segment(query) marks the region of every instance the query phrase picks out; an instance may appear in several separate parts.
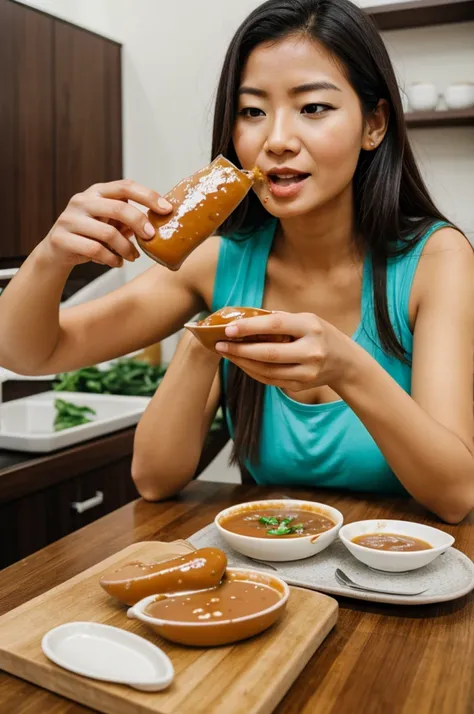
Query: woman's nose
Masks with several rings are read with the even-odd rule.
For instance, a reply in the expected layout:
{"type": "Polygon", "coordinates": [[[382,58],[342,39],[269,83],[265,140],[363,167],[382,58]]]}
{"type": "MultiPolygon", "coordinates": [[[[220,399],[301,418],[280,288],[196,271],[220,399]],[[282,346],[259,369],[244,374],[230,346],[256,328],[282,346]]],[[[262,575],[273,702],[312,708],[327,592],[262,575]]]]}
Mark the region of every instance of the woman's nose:
{"type": "Polygon", "coordinates": [[[287,152],[298,153],[300,146],[300,142],[298,137],[291,122],[280,119],[273,122],[266,139],[264,146],[265,152],[277,155],[281,155],[287,152]]]}

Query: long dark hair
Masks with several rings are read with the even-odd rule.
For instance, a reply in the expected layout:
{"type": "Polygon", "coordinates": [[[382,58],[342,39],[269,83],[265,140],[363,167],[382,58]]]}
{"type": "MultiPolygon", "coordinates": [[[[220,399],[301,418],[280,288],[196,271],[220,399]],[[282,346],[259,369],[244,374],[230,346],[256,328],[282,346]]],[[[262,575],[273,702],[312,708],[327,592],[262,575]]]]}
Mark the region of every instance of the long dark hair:
{"type": "MultiPolygon", "coordinates": [[[[239,166],[232,138],[237,109],[237,95],[243,69],[250,54],[258,45],[270,41],[277,41],[291,35],[303,35],[324,45],[344,66],[349,81],[359,97],[365,116],[373,112],[382,98],[389,106],[389,122],[384,140],[375,151],[361,151],[353,179],[356,231],[372,258],[375,316],[378,333],[384,350],[402,361],[407,361],[407,355],[392,326],[388,310],[386,287],[388,257],[408,250],[417,243],[434,220],[446,220],[433,203],[418,169],[408,140],[399,90],[391,62],[382,40],[371,18],[348,0],[268,0],[250,14],[237,31],[227,51],[217,91],[213,132],[212,159],[221,153],[239,166]]],[[[259,436],[264,390],[264,385],[250,378],[229,362],[227,401],[235,432],[233,459],[243,465],[247,459],[257,464],[259,457],[259,436]]],[[[222,235],[251,233],[268,220],[269,215],[255,194],[251,192],[221,228],[222,235]]]]}

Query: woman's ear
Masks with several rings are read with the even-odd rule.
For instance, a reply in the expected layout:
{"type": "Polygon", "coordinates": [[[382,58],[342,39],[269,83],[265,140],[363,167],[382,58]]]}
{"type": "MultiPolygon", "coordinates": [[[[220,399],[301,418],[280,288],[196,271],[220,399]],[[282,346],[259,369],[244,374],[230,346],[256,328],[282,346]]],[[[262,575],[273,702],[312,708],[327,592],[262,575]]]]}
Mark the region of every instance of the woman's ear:
{"type": "Polygon", "coordinates": [[[389,118],[389,105],[385,99],[381,99],[378,103],[376,109],[366,118],[363,132],[361,148],[368,151],[373,150],[379,146],[383,139],[387,130],[389,118]]]}

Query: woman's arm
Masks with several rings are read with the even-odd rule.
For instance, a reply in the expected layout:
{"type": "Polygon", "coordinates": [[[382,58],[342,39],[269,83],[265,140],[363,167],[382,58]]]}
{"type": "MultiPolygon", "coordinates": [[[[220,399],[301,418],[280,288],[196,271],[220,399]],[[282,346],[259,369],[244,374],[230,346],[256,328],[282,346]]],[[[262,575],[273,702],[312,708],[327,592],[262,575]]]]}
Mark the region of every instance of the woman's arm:
{"type": "Polygon", "coordinates": [[[443,229],[434,234],[426,245],[416,274],[414,288],[419,293],[415,322],[411,396],[360,346],[333,326],[310,313],[282,313],[242,320],[225,328],[229,337],[269,333],[292,334],[296,341],[286,344],[250,344],[226,342],[217,344],[216,349],[255,379],[297,392],[328,384],[353,409],[374,439],[396,476],[414,498],[445,520],[454,524],[462,519],[474,508],[473,389],[474,305],[474,253],[466,239],[454,229],[443,229]]]}
{"type": "Polygon", "coordinates": [[[349,378],[340,383],[338,392],[356,413],[374,438],[395,474],[413,497],[448,522],[459,522],[474,508],[473,390],[474,300],[474,253],[464,237],[451,228],[434,233],[426,245],[416,277],[416,288],[420,295],[415,323],[412,374],[412,396],[407,395],[391,377],[362,349],[357,350],[349,378]]]}
{"type": "Polygon", "coordinates": [[[166,337],[182,327],[185,321],[207,306],[202,293],[211,294],[218,251],[219,238],[209,239],[196,249],[177,272],[157,265],[124,286],[100,298],[75,307],[59,310],[61,294],[73,266],[92,260],[115,267],[120,265],[123,259],[133,260],[139,253],[129,239],[133,233],[145,237],[147,219],[145,214],[126,201],[133,200],[167,214],[160,204],[161,199],[157,193],[130,181],[118,181],[92,187],[72,199],[48,235],[31,254],[1,296],[0,309],[0,365],[15,372],[32,375],[47,374],[70,370],[104,361],[145,347],[166,337]]]}
{"type": "Polygon", "coordinates": [[[220,391],[218,368],[220,357],[203,347],[190,333],[186,331],[174,355],[163,380],[142,417],[136,430],[132,468],[132,476],[139,492],[146,500],[155,501],[167,498],[182,489],[192,478],[196,470],[207,434],[218,406],[220,391]]]}

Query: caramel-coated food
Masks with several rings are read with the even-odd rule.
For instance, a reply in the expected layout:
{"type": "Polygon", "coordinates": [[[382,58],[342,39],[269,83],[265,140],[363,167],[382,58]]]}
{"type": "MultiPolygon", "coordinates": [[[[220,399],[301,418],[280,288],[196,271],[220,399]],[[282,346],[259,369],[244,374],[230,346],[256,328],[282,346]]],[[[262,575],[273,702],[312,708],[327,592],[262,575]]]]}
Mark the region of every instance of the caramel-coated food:
{"type": "Polygon", "coordinates": [[[142,249],[149,257],[173,270],[177,270],[185,259],[197,246],[214,233],[217,229],[231,214],[247,194],[256,180],[262,180],[262,172],[257,168],[252,171],[240,170],[224,157],[220,155],[212,163],[178,183],[165,197],[174,208],[171,214],[161,215],[149,210],[148,218],[156,230],[155,236],[150,240],[143,240],[137,236],[137,241],[142,249]]]}
{"type": "Polygon", "coordinates": [[[107,573],[100,579],[100,585],[108,594],[127,605],[133,605],[143,598],[151,595],[164,593],[189,591],[215,587],[222,581],[227,565],[227,559],[224,552],[216,548],[203,548],[188,554],[171,559],[163,562],[146,564],[138,562],[128,564],[113,572],[107,573]]]}

